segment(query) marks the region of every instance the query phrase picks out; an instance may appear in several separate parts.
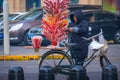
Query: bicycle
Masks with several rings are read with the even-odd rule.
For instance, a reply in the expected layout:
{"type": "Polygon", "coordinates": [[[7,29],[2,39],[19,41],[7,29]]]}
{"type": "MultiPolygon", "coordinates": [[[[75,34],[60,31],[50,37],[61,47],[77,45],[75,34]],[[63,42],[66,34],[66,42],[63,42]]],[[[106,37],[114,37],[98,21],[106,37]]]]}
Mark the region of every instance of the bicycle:
{"type": "MultiPolygon", "coordinates": [[[[73,43],[66,43],[66,45],[68,48],[65,52],[64,48],[53,48],[42,55],[42,56],[39,61],[39,68],[43,66],[49,66],[53,68],[51,69],[53,69],[55,74],[57,75],[58,74],[65,75],[69,76],[71,69],[75,64],[76,66],[76,63],[74,59],[72,59],[70,53],[69,55],[70,47],[76,45],[73,43]]],[[[94,49],[91,55],[87,58],[86,59],[84,62],[84,65],[83,66],[85,67],[93,60],[98,56],[100,56],[100,52],[98,53],[97,53],[101,48],[97,49],[94,49]]],[[[82,37],[86,40],[91,40],[101,35],[102,33],[101,31],[100,33],[89,38],[82,37]]],[[[61,79],[63,80],[63,78],[61,79]]]]}

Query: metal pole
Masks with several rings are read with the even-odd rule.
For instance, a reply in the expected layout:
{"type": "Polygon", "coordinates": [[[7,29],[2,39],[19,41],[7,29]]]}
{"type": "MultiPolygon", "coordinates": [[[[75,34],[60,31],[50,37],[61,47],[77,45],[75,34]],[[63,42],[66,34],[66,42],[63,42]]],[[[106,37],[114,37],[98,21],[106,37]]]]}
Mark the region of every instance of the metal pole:
{"type": "Polygon", "coordinates": [[[4,29],[4,55],[9,55],[9,50],[10,46],[9,39],[9,28],[8,15],[8,10],[9,12],[8,7],[8,0],[4,0],[3,3],[3,15],[4,29]]]}

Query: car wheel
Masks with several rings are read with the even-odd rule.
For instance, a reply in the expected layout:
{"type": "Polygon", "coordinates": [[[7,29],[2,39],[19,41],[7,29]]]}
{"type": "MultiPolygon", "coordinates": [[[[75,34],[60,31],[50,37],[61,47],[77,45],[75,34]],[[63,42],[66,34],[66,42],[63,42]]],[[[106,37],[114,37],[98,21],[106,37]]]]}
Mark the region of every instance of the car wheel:
{"type": "Polygon", "coordinates": [[[116,44],[120,44],[120,30],[117,30],[114,35],[114,41],[116,44]]]}
{"type": "Polygon", "coordinates": [[[28,33],[26,32],[24,36],[24,44],[27,45],[32,45],[31,39],[28,37],[28,33]]]}

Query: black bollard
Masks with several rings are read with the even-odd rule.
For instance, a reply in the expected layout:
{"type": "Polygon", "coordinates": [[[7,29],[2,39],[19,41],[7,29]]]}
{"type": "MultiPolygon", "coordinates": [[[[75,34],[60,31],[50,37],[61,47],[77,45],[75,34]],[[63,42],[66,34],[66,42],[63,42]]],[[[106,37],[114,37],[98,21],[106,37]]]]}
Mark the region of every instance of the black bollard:
{"type": "Polygon", "coordinates": [[[118,80],[118,77],[117,70],[116,66],[109,64],[111,65],[107,65],[103,67],[102,76],[102,80],[118,80]]]}
{"type": "Polygon", "coordinates": [[[79,65],[75,65],[75,67],[74,65],[70,73],[70,80],[87,80],[88,79],[87,76],[86,70],[83,66],[79,65]]]}
{"type": "Polygon", "coordinates": [[[54,72],[52,68],[49,66],[42,66],[44,67],[40,67],[39,70],[39,80],[55,80],[54,72]]]}
{"type": "Polygon", "coordinates": [[[12,67],[9,69],[8,80],[24,80],[24,73],[22,67],[20,67],[14,66],[16,67],[12,67]]]}

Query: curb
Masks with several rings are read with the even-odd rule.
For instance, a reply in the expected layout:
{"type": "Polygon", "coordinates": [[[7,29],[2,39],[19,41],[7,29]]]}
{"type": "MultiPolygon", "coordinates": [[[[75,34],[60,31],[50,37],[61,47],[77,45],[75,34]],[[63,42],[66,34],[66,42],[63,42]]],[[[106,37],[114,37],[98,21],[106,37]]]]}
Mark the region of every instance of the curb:
{"type": "MultiPolygon", "coordinates": [[[[3,56],[5,55],[0,55],[0,61],[20,61],[24,60],[22,61],[29,60],[39,60],[42,55],[11,55],[3,56]]],[[[33,46],[24,46],[24,48],[29,49],[33,49],[33,46]]],[[[59,59],[63,57],[60,55],[56,55],[54,58],[57,59],[59,59]]],[[[51,49],[53,48],[46,47],[42,46],[44,47],[41,47],[41,49],[51,49]]],[[[58,48],[56,49],[64,50],[66,48],[62,47],[64,48],[58,48]]],[[[49,56],[48,59],[53,59],[53,57],[54,56],[49,56]]],[[[53,47],[54,50],[56,47],[53,47]]]]}
{"type": "Polygon", "coordinates": [[[8,56],[0,56],[0,61],[20,61],[24,60],[22,61],[29,60],[37,60],[42,56],[40,55],[28,55],[30,56],[26,55],[22,56],[24,55],[10,55],[8,56]]]}
{"type": "MultiPolygon", "coordinates": [[[[41,57],[41,55],[28,55],[30,56],[26,55],[9,55],[7,56],[0,56],[0,61],[21,61],[34,60],[39,60],[41,57]]],[[[54,58],[55,59],[60,59],[64,57],[60,55],[56,55],[54,58]]],[[[53,59],[53,57],[52,55],[48,57],[46,58],[48,59],[53,59]]]]}

